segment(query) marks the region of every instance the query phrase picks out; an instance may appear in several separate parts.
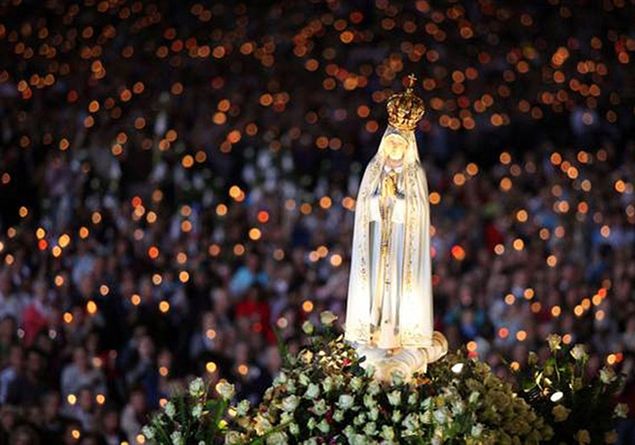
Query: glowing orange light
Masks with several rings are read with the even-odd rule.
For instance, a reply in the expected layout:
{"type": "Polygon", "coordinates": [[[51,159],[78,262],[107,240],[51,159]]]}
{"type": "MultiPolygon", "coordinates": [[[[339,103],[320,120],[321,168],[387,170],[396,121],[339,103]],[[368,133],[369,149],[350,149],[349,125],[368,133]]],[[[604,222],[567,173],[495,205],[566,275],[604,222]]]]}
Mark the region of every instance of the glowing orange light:
{"type": "Polygon", "coordinates": [[[160,253],[158,248],[155,246],[151,246],[148,250],[148,255],[151,259],[155,260],[154,259],[158,258],[159,254],[160,253]]]}
{"type": "Polygon", "coordinates": [[[465,251],[461,246],[457,245],[456,245],[451,248],[451,253],[454,258],[458,261],[462,261],[465,259],[466,255],[465,251]]]}
{"type": "Polygon", "coordinates": [[[159,309],[162,313],[166,313],[168,312],[170,308],[170,303],[164,300],[159,303],[159,309]]]}
{"type": "Polygon", "coordinates": [[[269,220],[269,213],[266,211],[262,210],[258,212],[257,218],[260,223],[267,223],[269,220]]]}
{"type": "Polygon", "coordinates": [[[302,307],[303,311],[308,313],[312,311],[313,311],[314,305],[310,300],[306,300],[302,303],[302,307]]]}

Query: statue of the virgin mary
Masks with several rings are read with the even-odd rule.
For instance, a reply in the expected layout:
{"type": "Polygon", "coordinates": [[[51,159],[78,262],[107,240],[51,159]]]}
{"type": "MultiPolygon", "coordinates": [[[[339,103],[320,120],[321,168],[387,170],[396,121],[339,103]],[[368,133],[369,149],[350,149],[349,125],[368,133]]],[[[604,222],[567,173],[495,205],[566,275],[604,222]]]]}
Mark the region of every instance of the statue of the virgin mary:
{"type": "Polygon", "coordinates": [[[399,369],[407,373],[423,370],[428,363],[439,358],[447,352],[447,343],[441,333],[433,331],[433,303],[431,278],[430,223],[428,189],[425,173],[420,163],[414,131],[424,112],[423,101],[413,93],[412,87],[415,79],[411,74],[409,87],[404,92],[391,96],[387,103],[389,125],[382,138],[377,153],[365,170],[356,201],[354,233],[345,330],[345,339],[354,344],[361,355],[365,355],[370,363],[381,368],[399,369]]]}

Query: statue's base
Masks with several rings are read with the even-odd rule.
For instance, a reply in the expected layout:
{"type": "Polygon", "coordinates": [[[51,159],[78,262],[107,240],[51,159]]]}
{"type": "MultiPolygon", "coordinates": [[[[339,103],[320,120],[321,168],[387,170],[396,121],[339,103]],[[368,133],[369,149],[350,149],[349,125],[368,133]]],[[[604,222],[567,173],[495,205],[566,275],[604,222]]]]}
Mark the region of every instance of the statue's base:
{"type": "Polygon", "coordinates": [[[392,379],[394,375],[398,375],[403,380],[408,381],[416,373],[425,373],[427,369],[427,365],[438,360],[447,354],[448,348],[447,340],[444,335],[437,331],[433,333],[432,346],[424,348],[405,348],[394,350],[382,349],[366,345],[361,345],[356,348],[357,353],[360,358],[365,357],[361,365],[367,370],[370,366],[374,371],[374,378],[378,380],[388,382],[392,379]]]}

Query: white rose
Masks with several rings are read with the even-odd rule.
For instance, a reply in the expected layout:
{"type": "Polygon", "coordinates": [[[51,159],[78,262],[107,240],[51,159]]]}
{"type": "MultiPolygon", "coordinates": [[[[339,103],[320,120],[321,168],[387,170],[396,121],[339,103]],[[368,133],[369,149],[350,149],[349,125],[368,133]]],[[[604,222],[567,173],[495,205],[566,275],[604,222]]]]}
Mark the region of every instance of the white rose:
{"type": "Polygon", "coordinates": [[[396,371],[391,372],[390,379],[391,377],[391,384],[395,386],[396,386],[400,385],[404,383],[404,376],[402,372],[398,370],[394,370],[396,371]]]}
{"type": "Polygon", "coordinates": [[[189,392],[191,396],[196,397],[200,397],[204,395],[205,393],[205,384],[202,378],[198,377],[196,378],[190,382],[189,387],[189,392]]]}
{"type": "Polygon", "coordinates": [[[235,431],[230,431],[225,434],[225,444],[228,445],[237,445],[242,443],[242,438],[240,433],[235,431]]]}
{"type": "Polygon", "coordinates": [[[303,363],[308,364],[313,360],[313,353],[309,350],[305,350],[300,353],[300,357],[303,363]]]}
{"type": "Polygon", "coordinates": [[[154,429],[149,426],[144,426],[142,429],[142,433],[145,438],[149,440],[153,439],[154,437],[154,429]]]}
{"type": "Polygon", "coordinates": [[[406,416],[402,423],[406,430],[407,435],[414,435],[419,428],[419,420],[416,414],[415,413],[411,413],[406,416]]]}
{"type": "Polygon", "coordinates": [[[286,434],[282,432],[276,432],[267,436],[266,443],[268,445],[286,445],[288,442],[286,434]]]}
{"type": "Polygon", "coordinates": [[[309,385],[309,384],[311,381],[307,375],[303,373],[300,373],[299,377],[298,375],[298,381],[301,385],[305,386],[309,385]]]}
{"type": "Polygon", "coordinates": [[[217,384],[216,387],[216,391],[226,400],[230,400],[233,396],[235,392],[235,388],[233,384],[231,384],[224,380],[220,380],[217,384]]]}
{"type": "Polygon", "coordinates": [[[322,419],[322,420],[317,426],[318,429],[323,433],[328,433],[330,429],[330,427],[326,419],[322,419]]]}
{"type": "Polygon", "coordinates": [[[441,424],[445,423],[447,419],[447,415],[446,410],[442,409],[438,409],[433,412],[433,416],[437,423],[441,424]]]}
{"type": "Polygon", "coordinates": [[[365,434],[371,436],[375,434],[376,432],[376,424],[373,422],[368,422],[364,427],[363,431],[364,431],[365,434]]]}
{"type": "Polygon", "coordinates": [[[203,406],[198,404],[192,408],[192,416],[196,419],[200,418],[202,416],[203,410],[203,406]]]}
{"type": "Polygon", "coordinates": [[[354,399],[355,398],[350,395],[346,394],[341,394],[338,399],[337,406],[343,410],[346,410],[352,407],[354,403],[354,399]]]}
{"type": "Polygon", "coordinates": [[[392,414],[391,419],[393,423],[398,423],[401,419],[402,418],[400,410],[394,410],[392,414]]]}
{"type": "Polygon", "coordinates": [[[552,408],[552,413],[556,422],[564,422],[568,417],[571,411],[572,410],[568,409],[562,405],[558,404],[552,408]]]}
{"type": "Polygon", "coordinates": [[[310,383],[307,388],[306,392],[305,393],[305,397],[309,398],[310,399],[314,399],[319,395],[320,391],[319,386],[313,383],[310,383]]]}
{"type": "Polygon", "coordinates": [[[408,397],[407,401],[409,405],[415,405],[418,399],[418,393],[414,392],[408,396],[408,397]]]}
{"type": "Polygon", "coordinates": [[[580,430],[576,433],[575,438],[576,440],[579,445],[587,445],[591,443],[591,440],[589,432],[585,429],[581,429],[583,430],[580,430]]]}
{"type": "Polygon", "coordinates": [[[237,415],[241,417],[246,416],[249,410],[250,406],[250,401],[245,399],[246,400],[243,400],[237,405],[236,410],[237,415]]]}
{"type": "Polygon", "coordinates": [[[320,314],[320,322],[325,326],[330,326],[336,321],[338,317],[330,311],[325,311],[320,314]]]}
{"type": "Polygon", "coordinates": [[[309,430],[313,430],[317,424],[317,421],[314,419],[316,418],[310,417],[307,423],[307,428],[308,426],[309,430]]]}
{"type": "Polygon", "coordinates": [[[561,343],[562,339],[561,339],[560,335],[554,334],[552,334],[547,337],[547,341],[550,349],[553,353],[561,348],[561,343]]]}
{"type": "Polygon", "coordinates": [[[588,357],[585,346],[581,344],[577,344],[571,349],[570,353],[573,358],[577,361],[583,360],[587,358],[588,357]]]}
{"type": "Polygon", "coordinates": [[[615,407],[614,412],[615,417],[625,418],[627,417],[629,410],[628,406],[626,404],[622,403],[618,403],[615,407]]]}
{"type": "Polygon", "coordinates": [[[465,408],[464,404],[461,400],[457,400],[452,402],[452,410],[453,414],[458,415],[462,414],[464,412],[464,408],[465,408]]]}
{"type": "Polygon", "coordinates": [[[372,395],[367,393],[363,397],[363,402],[364,406],[370,409],[377,405],[377,403],[373,396],[372,395]]]}
{"type": "Polygon", "coordinates": [[[284,424],[289,422],[293,420],[294,416],[293,417],[293,413],[287,412],[282,412],[280,416],[280,420],[279,424],[284,424]]]}
{"type": "Polygon", "coordinates": [[[307,319],[302,325],[302,329],[305,334],[310,335],[314,332],[314,328],[313,324],[309,321],[307,319]]]}
{"type": "Polygon", "coordinates": [[[298,435],[300,432],[299,426],[295,423],[291,423],[290,425],[289,423],[289,432],[293,435],[298,435]]]}
{"type": "Polygon", "coordinates": [[[348,440],[351,445],[366,445],[372,442],[367,439],[364,435],[360,434],[351,433],[351,434],[347,436],[348,440]]]}
{"type": "Polygon", "coordinates": [[[394,441],[395,437],[395,433],[392,427],[391,427],[387,425],[382,425],[381,437],[388,441],[394,441]]]}
{"type": "Polygon", "coordinates": [[[480,437],[483,431],[483,425],[479,423],[478,423],[474,425],[471,430],[471,435],[474,437],[480,437]]]}
{"type": "Polygon", "coordinates": [[[325,392],[329,392],[333,387],[334,383],[332,378],[329,376],[327,376],[322,382],[322,386],[325,392]]]}
{"type": "Polygon", "coordinates": [[[333,420],[335,420],[337,422],[341,422],[344,418],[344,413],[342,410],[336,409],[333,414],[333,420]]]}
{"type": "Polygon", "coordinates": [[[254,420],[254,428],[258,436],[262,436],[268,432],[272,427],[272,426],[268,419],[263,416],[258,412],[254,420]]]}
{"type": "Polygon", "coordinates": [[[274,384],[285,384],[288,378],[287,376],[284,372],[280,372],[276,377],[274,381],[274,384]]]}
{"type": "Polygon", "coordinates": [[[619,437],[616,431],[612,430],[613,431],[606,432],[604,436],[604,443],[607,444],[612,444],[617,443],[619,437]]]}
{"type": "Polygon", "coordinates": [[[170,419],[174,418],[174,417],[176,413],[176,408],[174,404],[171,401],[166,404],[164,409],[166,414],[170,419]]]}
{"type": "Polygon", "coordinates": [[[314,404],[312,408],[315,415],[321,416],[324,415],[327,411],[328,410],[325,399],[321,399],[314,403],[314,404]]]}
{"type": "Polygon", "coordinates": [[[395,406],[399,405],[401,402],[401,395],[400,391],[396,390],[392,392],[387,394],[388,400],[390,404],[390,405],[395,406]]]}
{"type": "Polygon", "coordinates": [[[374,407],[370,409],[368,413],[368,417],[372,420],[375,421],[378,419],[379,415],[379,411],[377,407],[374,407]]]}
{"type": "Polygon", "coordinates": [[[180,431],[175,431],[171,433],[170,438],[172,442],[173,445],[182,445],[184,444],[184,440],[180,431]]]}
{"type": "Polygon", "coordinates": [[[355,417],[353,421],[354,425],[359,425],[357,426],[364,424],[366,421],[366,415],[362,413],[355,417]]]}
{"type": "Polygon", "coordinates": [[[296,409],[299,404],[299,399],[296,395],[291,395],[286,397],[282,400],[282,409],[287,412],[292,412],[296,409]]]}
{"type": "Polygon", "coordinates": [[[605,367],[600,370],[600,378],[603,383],[608,384],[609,384],[615,381],[617,377],[613,369],[608,367],[605,367]]]}
{"type": "Polygon", "coordinates": [[[372,395],[377,395],[381,390],[380,384],[375,380],[374,380],[370,382],[368,386],[367,392],[372,395]]]}
{"type": "Polygon", "coordinates": [[[351,388],[355,391],[357,391],[361,389],[363,385],[363,382],[361,378],[357,377],[353,377],[350,382],[350,384],[351,388]]]}

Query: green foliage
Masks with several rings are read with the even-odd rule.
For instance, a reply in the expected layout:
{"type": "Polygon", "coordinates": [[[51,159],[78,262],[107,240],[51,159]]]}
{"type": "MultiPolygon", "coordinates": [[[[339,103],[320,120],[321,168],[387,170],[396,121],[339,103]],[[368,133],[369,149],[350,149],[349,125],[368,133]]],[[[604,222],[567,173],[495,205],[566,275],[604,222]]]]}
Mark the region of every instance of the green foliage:
{"type": "Polygon", "coordinates": [[[390,383],[382,384],[374,379],[372,369],[366,369],[354,350],[333,327],[335,317],[328,312],[321,314],[321,325],[316,327],[307,322],[302,326],[310,344],[296,356],[285,355],[283,370],[266,392],[260,405],[252,408],[246,400],[229,407],[233,386],[223,381],[215,387],[221,398],[211,399],[201,379],[193,381],[187,394],[176,395],[143,431],[150,441],[162,445],[211,444],[215,443],[272,445],[292,443],[313,444],[465,444],[472,445],[507,444],[612,443],[616,438],[613,428],[615,415],[626,415],[623,405],[613,409],[612,401],[621,381],[609,368],[603,369],[599,376],[588,377],[586,353],[581,345],[565,350],[556,336],[548,338],[552,354],[543,364],[539,363],[535,354],[530,353],[528,369],[516,374],[520,395],[515,392],[512,383],[503,381],[492,372],[487,364],[468,358],[464,352],[449,355],[429,366],[426,374],[416,375],[406,383],[396,375],[390,383]]]}
{"type": "Polygon", "coordinates": [[[551,335],[548,339],[551,354],[542,364],[534,353],[530,353],[528,360],[528,368],[516,373],[518,387],[522,389],[520,394],[531,404],[535,411],[553,427],[554,434],[549,444],[571,443],[586,444],[608,444],[617,442],[617,435],[614,429],[615,419],[624,412],[624,406],[615,406],[615,396],[623,382],[610,367],[606,367],[600,371],[599,375],[590,375],[588,371],[588,355],[583,345],[567,346],[563,345],[559,336],[551,335]]]}
{"type": "Polygon", "coordinates": [[[187,392],[178,394],[165,404],[162,410],[154,415],[142,431],[143,435],[152,443],[163,445],[182,445],[223,443],[226,432],[227,422],[223,419],[227,414],[230,400],[234,393],[233,386],[225,382],[220,382],[217,386],[217,391],[221,394],[221,398],[210,398],[210,390],[201,379],[197,378],[191,382],[187,392]]]}

